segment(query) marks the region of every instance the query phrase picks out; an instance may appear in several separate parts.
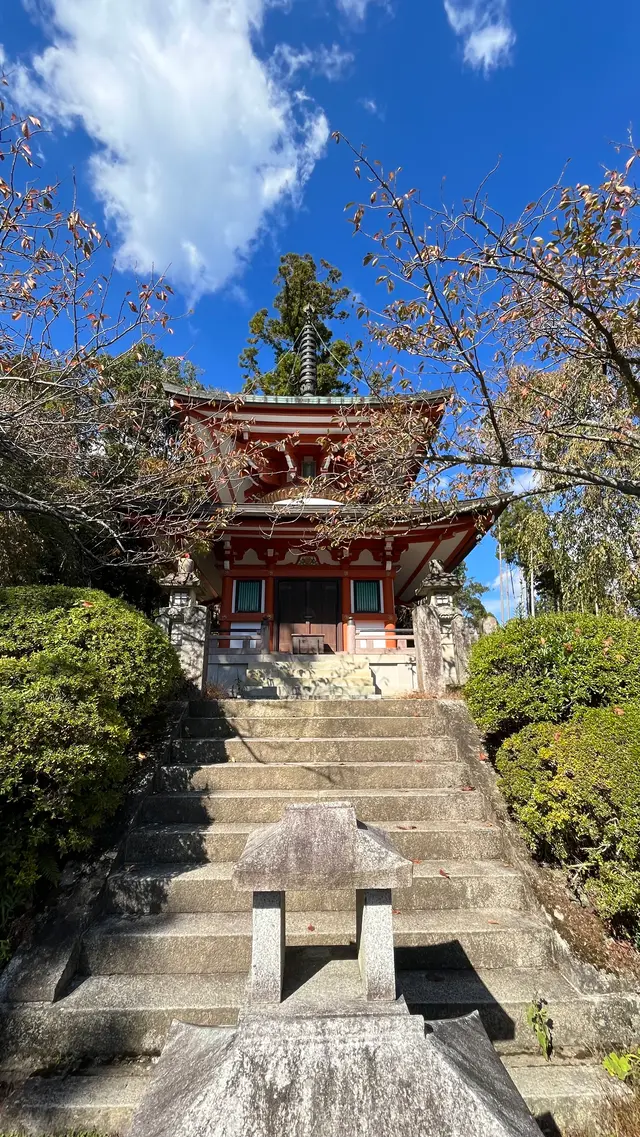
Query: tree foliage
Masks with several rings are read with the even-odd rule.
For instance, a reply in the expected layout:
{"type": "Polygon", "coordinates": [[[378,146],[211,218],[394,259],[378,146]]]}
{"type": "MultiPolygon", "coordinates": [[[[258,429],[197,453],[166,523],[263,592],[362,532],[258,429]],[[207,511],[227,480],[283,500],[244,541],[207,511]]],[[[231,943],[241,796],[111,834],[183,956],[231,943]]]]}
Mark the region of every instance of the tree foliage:
{"type": "Polygon", "coordinates": [[[108,563],[153,560],[175,540],[183,540],[200,531],[210,494],[212,462],[222,474],[235,456],[223,457],[224,445],[204,454],[202,440],[193,428],[178,425],[165,383],[193,383],[193,369],[177,360],[167,359],[153,344],[157,333],[170,332],[168,306],[172,289],[162,278],[142,281],[118,297],[113,290],[107,242],[92,223],[85,222],[75,204],[64,209],[57,185],[36,186],[33,179],[33,145],[40,145],[41,124],[34,116],[17,117],[0,105],[0,481],[0,531],[6,546],[13,542],[28,555],[40,547],[45,560],[54,559],[51,546],[60,538],[70,558],[78,553],[95,567],[108,563]]]}
{"type": "Polygon", "coordinates": [[[281,258],[274,284],[279,287],[272,305],[277,315],[269,315],[269,308],[261,308],[250,320],[247,345],[239,357],[239,364],[245,379],[243,390],[248,393],[259,391],[273,395],[298,395],[300,390],[300,371],[299,338],[307,316],[305,309],[310,306],[318,340],[317,392],[321,395],[345,395],[354,389],[349,379],[349,372],[360,371],[356,353],[362,344],[352,346],[344,339],[333,339],[332,323],[342,323],[349,318],[350,312],[347,306],[353,297],[350,288],[340,284],[342,272],[324,260],[320,261],[321,276],[311,254],[286,253],[281,258]],[[262,365],[262,353],[265,349],[271,356],[271,367],[265,371],[262,365]]]}
{"type": "MultiPolygon", "coordinates": [[[[349,209],[354,231],[365,234],[371,247],[363,260],[376,269],[378,283],[388,290],[389,300],[379,313],[360,307],[370,333],[395,363],[395,392],[449,387],[441,430],[430,436],[416,415],[408,424],[409,434],[424,460],[416,496],[428,503],[447,503],[453,509],[461,497],[522,495],[532,491],[516,489],[514,472],[536,471],[536,491],[557,495],[585,486],[633,498],[636,510],[640,491],[640,192],[631,177],[640,152],[630,145],[623,166],[607,171],[597,186],[560,181],[527,204],[518,218],[506,219],[490,204],[488,179],[461,207],[429,206],[416,189],[399,186],[399,170],[388,171],[352,146],[356,175],[368,182],[366,195],[349,209]]],[[[380,417],[379,436],[383,448],[395,445],[397,432],[393,405],[386,424],[380,417]]],[[[397,494],[397,477],[377,487],[377,506],[397,494]]],[[[362,500],[372,500],[363,479],[362,500]]]]}
{"type": "Polygon", "coordinates": [[[514,502],[500,518],[499,535],[505,559],[520,568],[528,581],[533,572],[537,608],[542,611],[576,610],[634,615],[640,613],[640,512],[634,499],[597,486],[570,487],[559,494],[514,502]]]}
{"type": "Polygon", "coordinates": [[[476,628],[480,628],[483,620],[488,614],[487,610],[482,602],[481,597],[489,591],[489,587],[469,576],[467,567],[464,563],[457,569],[462,587],[456,596],[456,603],[464,615],[473,622],[476,628]]]}

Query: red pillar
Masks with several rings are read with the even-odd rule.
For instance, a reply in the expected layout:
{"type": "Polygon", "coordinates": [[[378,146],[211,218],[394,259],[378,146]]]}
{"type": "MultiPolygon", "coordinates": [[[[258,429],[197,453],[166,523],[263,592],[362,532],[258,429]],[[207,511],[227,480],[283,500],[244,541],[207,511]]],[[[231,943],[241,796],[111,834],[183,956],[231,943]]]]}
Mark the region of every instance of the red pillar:
{"type": "Polygon", "coordinates": [[[342,651],[348,651],[347,640],[347,629],[348,619],[351,614],[351,588],[350,579],[347,571],[345,570],[342,580],[341,589],[341,610],[342,632],[342,651]]]}
{"type": "MultiPolygon", "coordinates": [[[[395,632],[396,626],[394,589],[394,581],[392,576],[389,574],[383,578],[383,599],[385,631],[395,632]]],[[[395,638],[387,638],[386,643],[386,649],[395,649],[396,643],[395,638]]]]}

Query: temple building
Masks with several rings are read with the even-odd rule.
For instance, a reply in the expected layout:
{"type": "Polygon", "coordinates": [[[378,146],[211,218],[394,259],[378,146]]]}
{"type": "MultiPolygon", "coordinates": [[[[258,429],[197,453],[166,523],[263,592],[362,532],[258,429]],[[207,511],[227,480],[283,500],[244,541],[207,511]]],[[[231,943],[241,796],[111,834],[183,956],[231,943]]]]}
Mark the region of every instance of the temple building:
{"type": "MultiPolygon", "coordinates": [[[[423,508],[416,505],[414,523],[410,512],[375,535],[357,536],[337,548],[318,540],[317,528],[340,512],[356,521],[367,507],[350,505],[346,499],[346,475],[340,460],[341,446],[354,430],[366,430],[368,417],[380,401],[370,397],[321,397],[314,393],[313,366],[303,377],[303,394],[297,397],[195,393],[169,387],[175,406],[197,431],[210,457],[220,445],[219,423],[226,422],[224,445],[247,455],[234,477],[220,477],[212,488],[212,514],[225,517],[206,554],[193,554],[198,581],[198,601],[214,614],[208,621],[204,682],[227,688],[246,685],[247,675],[263,688],[266,674],[283,691],[278,674],[295,671],[304,678],[313,668],[327,676],[331,655],[354,658],[354,675],[363,669],[359,656],[382,657],[378,669],[386,687],[415,687],[415,654],[411,629],[397,627],[397,608],[415,602],[432,561],[449,573],[461,563],[494,519],[487,502],[471,502],[425,521],[423,508]],[[327,496],[316,496],[318,484],[327,496]]],[[[438,430],[448,392],[442,391],[411,397],[412,407],[438,430]]],[[[420,475],[421,457],[416,455],[415,476],[420,475]]],[[[341,659],[341,672],[346,675],[347,658],[341,659]]],[[[374,667],[373,686],[380,685],[374,667]]]]}

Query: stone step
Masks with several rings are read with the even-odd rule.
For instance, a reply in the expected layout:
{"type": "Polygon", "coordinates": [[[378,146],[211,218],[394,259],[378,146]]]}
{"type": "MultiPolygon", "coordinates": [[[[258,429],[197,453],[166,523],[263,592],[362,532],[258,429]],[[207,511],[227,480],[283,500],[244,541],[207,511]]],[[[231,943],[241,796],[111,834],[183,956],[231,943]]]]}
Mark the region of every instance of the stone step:
{"type": "Polygon", "coordinates": [[[263,763],[306,763],[377,762],[448,761],[457,758],[457,746],[450,738],[376,739],[372,738],[324,739],[320,738],[303,740],[261,737],[256,738],[206,739],[175,739],[172,745],[174,761],[185,764],[218,762],[263,763]]]}
{"type": "MultiPolygon", "coordinates": [[[[250,967],[252,920],[250,911],[228,913],[160,915],[135,919],[113,917],[102,922],[85,937],[81,967],[86,974],[204,974],[240,972],[250,967]]],[[[398,968],[447,968],[546,967],[552,964],[551,935],[545,924],[518,911],[506,909],[451,910],[402,912],[394,916],[394,938],[398,968]]],[[[292,946],[341,946],[355,943],[355,912],[287,912],[287,945],[292,946]]]]}
{"type": "MultiPolygon", "coordinates": [[[[248,836],[257,826],[249,822],[222,822],[203,826],[183,824],[169,825],[147,825],[130,831],[127,841],[126,858],[127,862],[150,863],[201,863],[207,861],[226,861],[237,860],[244,849],[248,836]]],[[[443,821],[421,822],[404,825],[392,822],[374,821],[372,825],[387,832],[396,850],[410,859],[487,860],[501,856],[503,847],[501,831],[497,823],[485,821],[443,821]]]]}
{"type": "Polygon", "coordinates": [[[371,818],[402,823],[441,820],[477,820],[486,818],[487,807],[482,794],[476,790],[453,789],[379,790],[351,790],[347,795],[343,789],[313,791],[285,791],[281,790],[196,792],[153,794],[146,798],[141,807],[140,823],[189,823],[202,824],[209,821],[266,823],[279,820],[286,805],[298,802],[331,801],[348,799],[354,806],[359,819],[365,821],[371,818]]]}
{"type": "Polygon", "coordinates": [[[392,698],[385,697],[367,702],[335,699],[328,703],[323,700],[273,699],[269,700],[233,699],[209,700],[191,700],[189,714],[193,717],[224,717],[230,722],[239,717],[250,717],[288,719],[295,717],[303,719],[315,716],[338,718],[361,716],[396,716],[405,717],[409,715],[427,719],[439,718],[443,716],[466,716],[465,704],[459,700],[392,698]]]}
{"type": "Polygon", "coordinates": [[[549,1137],[557,1137],[558,1133],[574,1133],[578,1131],[585,1137],[602,1137],[603,1133],[614,1135],[613,1123],[607,1124],[607,1115],[613,1103],[632,1101],[631,1091],[608,1075],[599,1063],[588,1061],[555,1060],[551,1062],[504,1058],[505,1066],[542,1130],[549,1137]]]}
{"type": "Polygon", "coordinates": [[[235,975],[201,976],[162,975],[126,976],[97,976],[83,979],[66,995],[53,1004],[0,1005],[0,1058],[6,1067],[9,1058],[16,1064],[23,1058],[49,1065],[53,1054],[58,1060],[70,1057],[89,1057],[99,1060],[109,1057],[158,1054],[163,1047],[170,1024],[176,1018],[190,1023],[213,1026],[235,1024],[239,1006],[246,1000],[246,972],[235,975]]]}
{"type": "MultiPolygon", "coordinates": [[[[97,1060],[120,1055],[159,1053],[171,1022],[175,1019],[202,1025],[233,1025],[246,991],[246,975],[168,975],[91,976],[81,981],[69,994],[52,1004],[0,1005],[0,1031],[3,1065],[17,1064],[22,1056],[49,1062],[53,1053],[60,1059],[89,1056],[97,1060]]],[[[449,1017],[477,1009],[500,1053],[537,1055],[538,1043],[526,1020],[526,1009],[537,994],[548,999],[556,1055],[571,1057],[634,1045],[635,1026],[628,1011],[629,995],[582,995],[553,969],[510,969],[455,970],[398,972],[398,987],[412,1010],[428,1018],[449,1017]]],[[[361,992],[356,959],[340,959],[330,989],[361,992]]]]}
{"type": "Polygon", "coordinates": [[[417,761],[412,762],[304,763],[283,763],[235,762],[210,765],[176,765],[160,768],[157,787],[162,791],[260,790],[264,789],[305,790],[336,788],[348,791],[352,789],[366,789],[459,788],[468,783],[469,775],[466,766],[462,762],[417,761]]]}
{"type": "Polygon", "coordinates": [[[184,721],[181,734],[186,738],[225,738],[238,737],[257,738],[261,737],[302,739],[309,738],[348,738],[354,736],[360,738],[405,738],[424,737],[438,727],[436,733],[445,734],[447,724],[445,716],[434,716],[428,719],[420,715],[376,715],[350,714],[343,717],[318,712],[311,715],[301,715],[292,713],[286,715],[218,716],[191,716],[184,721]]]}
{"type": "Polygon", "coordinates": [[[129,1128],[133,1115],[148,1087],[151,1068],[149,1058],[141,1061],[116,1063],[112,1066],[98,1066],[89,1071],[65,1076],[31,1077],[0,1105],[0,1127],[8,1132],[18,1131],[30,1134],[123,1134],[129,1128]]]}
{"type": "MultiPolygon", "coordinates": [[[[94,1067],[85,1072],[59,1076],[30,1078],[15,1098],[0,1106],[0,1121],[6,1130],[24,1128],[30,1132],[61,1133],[80,1130],[109,1134],[123,1133],[127,1129],[148,1085],[151,1068],[148,1061],[94,1067]]],[[[612,1098],[629,1098],[629,1091],[611,1081],[599,1064],[564,1060],[541,1064],[530,1057],[526,1061],[503,1058],[505,1066],[534,1116],[549,1134],[562,1133],[575,1128],[596,1137],[599,1114],[612,1098]],[[555,1130],[551,1128],[550,1121],[555,1122],[555,1130]]]]}
{"type": "MultiPolygon", "coordinates": [[[[247,911],[251,906],[251,892],[235,891],[232,882],[233,862],[215,862],[188,869],[183,865],[130,866],[111,875],[107,883],[107,902],[111,912],[133,915],[161,913],[214,913],[247,911]]],[[[393,894],[394,908],[401,911],[454,909],[464,907],[520,908],[524,903],[524,886],[521,874],[497,861],[446,862],[427,861],[415,865],[412,888],[395,890],[393,894]]],[[[293,912],[328,911],[351,911],[355,905],[355,895],[351,890],[293,890],[287,893],[287,909],[293,912]]]]}

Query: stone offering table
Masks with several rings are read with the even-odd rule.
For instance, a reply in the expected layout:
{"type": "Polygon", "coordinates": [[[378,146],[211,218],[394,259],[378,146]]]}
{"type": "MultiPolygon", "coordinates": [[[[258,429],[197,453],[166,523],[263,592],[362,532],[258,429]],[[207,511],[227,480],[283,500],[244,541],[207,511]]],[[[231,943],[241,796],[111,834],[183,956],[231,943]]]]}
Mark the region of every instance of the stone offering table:
{"type": "Polygon", "coordinates": [[[371,1000],[394,1000],[396,992],[393,943],[391,889],[411,887],[413,864],[395,852],[386,835],[357,821],[354,807],[349,802],[294,804],[287,808],[280,822],[260,829],[250,838],[234,870],[234,888],[253,891],[253,932],[250,995],[251,1005],[280,1003],[284,975],[286,891],[293,889],[354,889],[356,903],[358,961],[366,997],[371,1000]]]}

